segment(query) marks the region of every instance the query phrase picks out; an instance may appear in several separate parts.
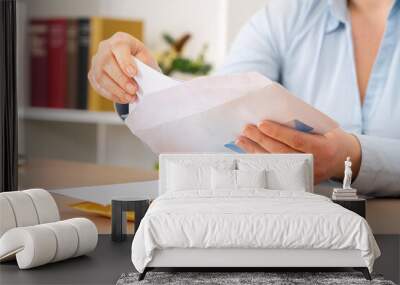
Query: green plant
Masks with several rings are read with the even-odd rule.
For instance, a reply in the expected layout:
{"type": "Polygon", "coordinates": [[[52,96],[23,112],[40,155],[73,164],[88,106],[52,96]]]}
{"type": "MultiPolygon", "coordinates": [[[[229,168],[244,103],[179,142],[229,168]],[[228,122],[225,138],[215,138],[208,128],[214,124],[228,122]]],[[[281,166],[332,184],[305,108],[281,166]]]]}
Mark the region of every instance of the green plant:
{"type": "Polygon", "coordinates": [[[206,75],[212,70],[212,65],[205,61],[205,55],[209,46],[204,45],[198,56],[194,59],[191,59],[183,55],[183,50],[187,43],[191,38],[191,34],[186,34],[181,37],[177,39],[168,34],[164,34],[163,38],[169,46],[168,50],[165,51],[157,55],[157,60],[161,69],[165,75],[170,75],[175,72],[179,72],[187,74],[198,75],[206,75]]]}

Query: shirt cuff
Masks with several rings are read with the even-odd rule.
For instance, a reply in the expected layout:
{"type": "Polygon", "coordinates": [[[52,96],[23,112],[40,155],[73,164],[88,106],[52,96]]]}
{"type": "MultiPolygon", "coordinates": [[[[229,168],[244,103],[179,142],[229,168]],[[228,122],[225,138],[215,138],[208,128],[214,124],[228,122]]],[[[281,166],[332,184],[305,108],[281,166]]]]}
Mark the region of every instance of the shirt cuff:
{"type": "MultiPolygon", "coordinates": [[[[352,184],[353,188],[357,189],[359,193],[364,195],[396,197],[400,196],[400,188],[398,178],[400,175],[400,168],[398,164],[400,160],[400,142],[399,140],[356,134],[354,134],[357,138],[361,146],[361,162],[358,174],[352,184]]],[[[115,109],[123,121],[129,116],[130,108],[129,104],[123,104],[115,103],[115,109]]],[[[136,107],[134,103],[131,107],[132,108],[136,107]]]]}
{"type": "Polygon", "coordinates": [[[123,104],[115,103],[115,109],[118,114],[123,121],[126,119],[129,114],[129,104],[123,104]]]}
{"type": "Polygon", "coordinates": [[[352,185],[353,188],[357,189],[360,194],[369,195],[374,195],[379,194],[378,189],[382,186],[380,182],[380,175],[383,170],[384,160],[381,153],[385,146],[381,144],[381,141],[375,139],[374,137],[365,135],[355,134],[358,139],[361,146],[361,163],[359,171],[357,176],[352,185]]]}

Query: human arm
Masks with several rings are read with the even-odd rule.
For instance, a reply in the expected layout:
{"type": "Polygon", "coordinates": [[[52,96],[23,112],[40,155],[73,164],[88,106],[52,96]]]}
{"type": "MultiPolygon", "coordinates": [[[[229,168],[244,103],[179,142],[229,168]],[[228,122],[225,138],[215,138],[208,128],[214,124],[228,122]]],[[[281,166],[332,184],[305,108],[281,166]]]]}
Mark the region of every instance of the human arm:
{"type": "Polygon", "coordinates": [[[354,176],[357,176],[361,161],[361,147],[356,137],[338,128],[323,135],[304,133],[271,121],[262,121],[257,126],[253,125],[247,125],[244,129],[241,136],[237,139],[236,144],[247,152],[252,153],[266,152],[267,153],[311,153],[314,157],[314,182],[318,183],[331,178],[342,179],[344,169],[343,162],[349,155],[352,159],[354,176]]]}
{"type": "Polygon", "coordinates": [[[314,181],[318,183],[329,179],[342,180],[344,169],[343,163],[348,155],[352,160],[353,182],[352,187],[356,188],[361,194],[375,196],[396,197],[400,196],[400,140],[347,133],[338,128],[324,135],[320,135],[303,133],[270,121],[264,121],[257,125],[247,125],[244,129],[241,136],[237,139],[236,144],[248,153],[312,153],[314,157],[314,181]]]}

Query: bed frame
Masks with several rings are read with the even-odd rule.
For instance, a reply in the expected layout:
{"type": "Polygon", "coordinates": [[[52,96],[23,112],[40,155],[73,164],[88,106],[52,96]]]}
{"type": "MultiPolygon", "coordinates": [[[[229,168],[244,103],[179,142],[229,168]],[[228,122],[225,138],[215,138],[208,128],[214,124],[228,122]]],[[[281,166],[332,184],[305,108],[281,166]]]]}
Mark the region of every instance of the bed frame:
{"type": "Polygon", "coordinates": [[[274,269],[288,271],[299,269],[306,270],[307,268],[312,269],[330,269],[353,268],[354,270],[361,271],[367,280],[372,279],[359,250],[330,250],[308,249],[239,249],[235,248],[229,249],[190,249],[172,248],[174,249],[156,250],[152,260],[145,269],[139,276],[139,280],[143,280],[147,272],[156,269],[169,269],[173,268],[186,270],[189,269],[195,271],[214,271],[222,269],[225,271],[255,271],[253,270],[262,271],[274,269]]]}
{"type": "MultiPolygon", "coordinates": [[[[139,280],[143,280],[147,272],[156,269],[170,269],[172,268],[186,270],[217,271],[221,269],[232,271],[264,271],[267,269],[283,269],[286,271],[297,269],[323,269],[352,268],[362,272],[367,281],[372,279],[359,250],[339,250],[317,249],[259,249],[221,248],[217,249],[213,248],[207,249],[185,248],[171,248],[169,249],[159,249],[154,252],[153,259],[139,276],[139,280]]],[[[241,157],[258,157],[259,159],[275,161],[279,159],[302,160],[306,162],[307,175],[308,177],[306,188],[307,192],[313,192],[313,159],[312,155],[306,154],[276,154],[278,155],[264,154],[253,155],[245,154],[162,154],[160,157],[160,170],[159,191],[160,195],[166,191],[167,172],[166,169],[168,161],[191,159],[204,159],[208,160],[225,159],[235,159],[241,157]]]]}

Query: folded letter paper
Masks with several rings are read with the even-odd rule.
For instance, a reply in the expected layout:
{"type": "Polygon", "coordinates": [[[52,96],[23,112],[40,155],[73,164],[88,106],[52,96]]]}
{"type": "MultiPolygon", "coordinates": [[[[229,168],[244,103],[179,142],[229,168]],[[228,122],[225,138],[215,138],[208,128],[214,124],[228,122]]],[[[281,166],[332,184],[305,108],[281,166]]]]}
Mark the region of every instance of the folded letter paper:
{"type": "Polygon", "coordinates": [[[218,76],[210,76],[198,78],[184,82],[180,82],[170,78],[150,68],[138,60],[134,59],[138,69],[138,74],[135,78],[139,86],[139,101],[130,107],[130,113],[125,122],[131,131],[156,153],[173,152],[230,152],[239,150],[232,147],[232,143],[246,124],[256,124],[263,120],[271,120],[297,129],[301,131],[324,134],[339,126],[336,122],[316,109],[291,94],[282,86],[255,72],[218,76]]]}

